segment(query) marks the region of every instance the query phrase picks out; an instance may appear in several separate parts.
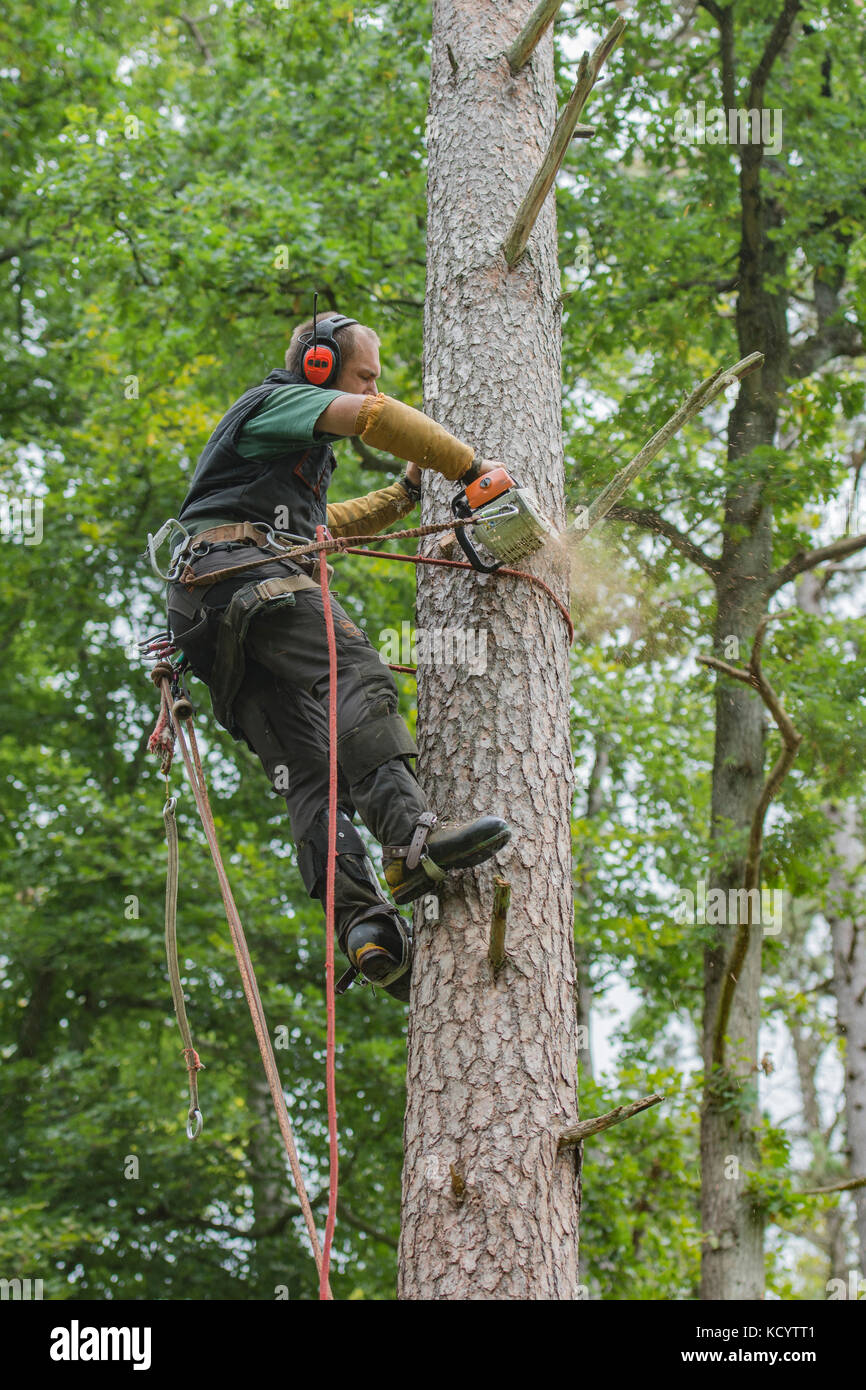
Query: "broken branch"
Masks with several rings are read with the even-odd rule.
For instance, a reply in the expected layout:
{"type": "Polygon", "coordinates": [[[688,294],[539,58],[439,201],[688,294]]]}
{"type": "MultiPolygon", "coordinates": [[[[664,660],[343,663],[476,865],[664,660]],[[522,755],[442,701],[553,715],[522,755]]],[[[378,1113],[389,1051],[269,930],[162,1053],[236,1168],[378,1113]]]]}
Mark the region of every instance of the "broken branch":
{"type": "Polygon", "coordinates": [[[625,492],[634,478],[664,447],[685,424],[714,400],[728,385],[740,380],[763,364],[764,355],[755,351],[729,368],[720,368],[696,388],[678,410],[644,446],[634,458],[620,470],[568,530],[581,540],[614,506],[625,492]]]}
{"type": "Polygon", "coordinates": [[[663,1093],[655,1093],[636,1101],[619,1106],[603,1115],[590,1120],[581,1122],[561,1132],[558,1141],[558,1149],[562,1150],[580,1142],[585,1138],[598,1133],[630,1118],[644,1110],[661,1102],[664,1098],[663,1093]]]}
{"type": "Polygon", "coordinates": [[[590,58],[586,53],[581,57],[575,87],[557,122],[553,135],[540,167],[519,207],[503,247],[505,258],[509,268],[513,268],[524,252],[531,232],[568,149],[584,105],[598,77],[601,67],[617,44],[627,22],[619,15],[590,58]]]}
{"type": "Polygon", "coordinates": [[[488,958],[495,977],[504,964],[506,958],[505,943],[506,920],[510,899],[511,888],[508,882],[496,876],[494,880],[495,888],[489,943],[488,958]]]}
{"type": "Polygon", "coordinates": [[[554,20],[563,0],[540,0],[515,41],[507,51],[506,55],[512,75],[516,76],[528,61],[542,37],[554,20]]]}

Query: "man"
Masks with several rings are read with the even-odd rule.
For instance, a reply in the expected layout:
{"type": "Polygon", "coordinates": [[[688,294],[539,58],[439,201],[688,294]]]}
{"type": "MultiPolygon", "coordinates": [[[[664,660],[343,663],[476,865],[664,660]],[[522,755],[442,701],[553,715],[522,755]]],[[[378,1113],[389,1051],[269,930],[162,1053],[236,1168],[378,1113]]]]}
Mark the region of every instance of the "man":
{"type": "MultiPolygon", "coordinates": [[[[180,518],[191,537],[174,556],[180,581],[169,584],[168,611],[171,631],[195,674],[208,683],[217,720],[257,753],[276,790],[285,797],[303,881],[311,897],[325,899],[328,835],[328,722],[329,664],[324,609],[315,563],[278,559],[281,551],[315,538],[316,525],[327,524],[332,535],[374,535],[406,515],[419,502],[421,468],[430,468],[453,480],[475,476],[495,465],[474,460],[474,451],[419,412],[376,391],[380,366],[376,334],[353,319],[333,314],[301,324],[292,335],[284,370],[276,370],[237,401],[218,424],[199,459],[180,518]],[[328,504],[327,491],[336,463],[330,441],[353,434],[409,463],[399,482],[351,501],[328,504]]],[[[338,667],[338,814],[334,901],[337,938],[352,967],[341,986],[358,974],[408,1002],[411,973],[411,928],[385,896],[353,822],[355,811],[382,846],[385,876],[396,904],[408,903],[431,889],[449,870],[480,864],[509,841],[507,822],[492,815],[465,824],[438,824],[409,763],[418,751],[400,714],[394,678],[364,634],[332,598],[338,667]]]]}

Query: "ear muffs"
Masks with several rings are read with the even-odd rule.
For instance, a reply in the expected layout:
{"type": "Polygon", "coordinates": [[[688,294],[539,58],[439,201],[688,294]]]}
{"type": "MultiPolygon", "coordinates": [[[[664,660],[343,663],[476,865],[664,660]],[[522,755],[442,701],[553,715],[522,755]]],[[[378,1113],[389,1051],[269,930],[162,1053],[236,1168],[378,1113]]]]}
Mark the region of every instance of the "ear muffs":
{"type": "Polygon", "coordinates": [[[315,319],[313,330],[301,337],[303,350],[301,369],[304,380],[322,388],[332,386],[338,377],[342,366],[341,352],[335,337],[336,330],[358,323],[354,319],[338,315],[322,320],[315,319]]]}

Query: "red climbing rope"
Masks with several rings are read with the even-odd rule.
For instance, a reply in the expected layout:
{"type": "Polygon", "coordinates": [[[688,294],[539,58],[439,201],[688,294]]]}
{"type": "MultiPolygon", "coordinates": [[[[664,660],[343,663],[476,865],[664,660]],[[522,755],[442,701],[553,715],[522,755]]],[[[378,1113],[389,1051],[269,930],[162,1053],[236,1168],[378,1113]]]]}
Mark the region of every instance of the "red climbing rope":
{"type": "MultiPolygon", "coordinates": [[[[357,554],[417,564],[427,564],[466,569],[474,571],[474,567],[466,561],[457,561],[444,558],[419,555],[406,555],[344,545],[338,539],[336,547],[348,554],[357,554]]],[[[567,625],[571,645],[574,640],[574,626],[568,609],[556,596],[548,584],[539,577],[529,572],[509,567],[502,566],[491,573],[493,577],[504,576],[521,577],[531,582],[547,594],[559,610],[567,625]]],[[[396,538],[400,533],[384,537],[390,539],[396,538]]]]}
{"type": "MultiPolygon", "coordinates": [[[[329,790],[328,813],[328,855],[326,885],[326,983],[327,1029],[326,1075],[329,1145],[329,1201],[320,1274],[320,1300],[327,1297],[330,1254],[336,1218],[338,1187],[338,1149],[335,1070],[334,912],[338,767],[337,762],[337,656],[334,623],[328,583],[327,565],[322,557],[319,565],[321,589],[329,654],[329,790]]],[[[317,538],[320,542],[330,538],[326,527],[318,526],[317,538]]]]}

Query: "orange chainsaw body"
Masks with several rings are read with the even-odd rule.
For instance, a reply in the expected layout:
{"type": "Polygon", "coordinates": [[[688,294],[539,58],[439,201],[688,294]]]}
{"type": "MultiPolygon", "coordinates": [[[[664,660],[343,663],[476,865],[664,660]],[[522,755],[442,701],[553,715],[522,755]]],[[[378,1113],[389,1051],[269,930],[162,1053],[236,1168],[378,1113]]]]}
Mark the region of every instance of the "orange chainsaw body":
{"type": "Polygon", "coordinates": [[[473,512],[486,503],[491,501],[516,485],[504,467],[499,466],[483,474],[465,488],[465,498],[473,512]]]}

